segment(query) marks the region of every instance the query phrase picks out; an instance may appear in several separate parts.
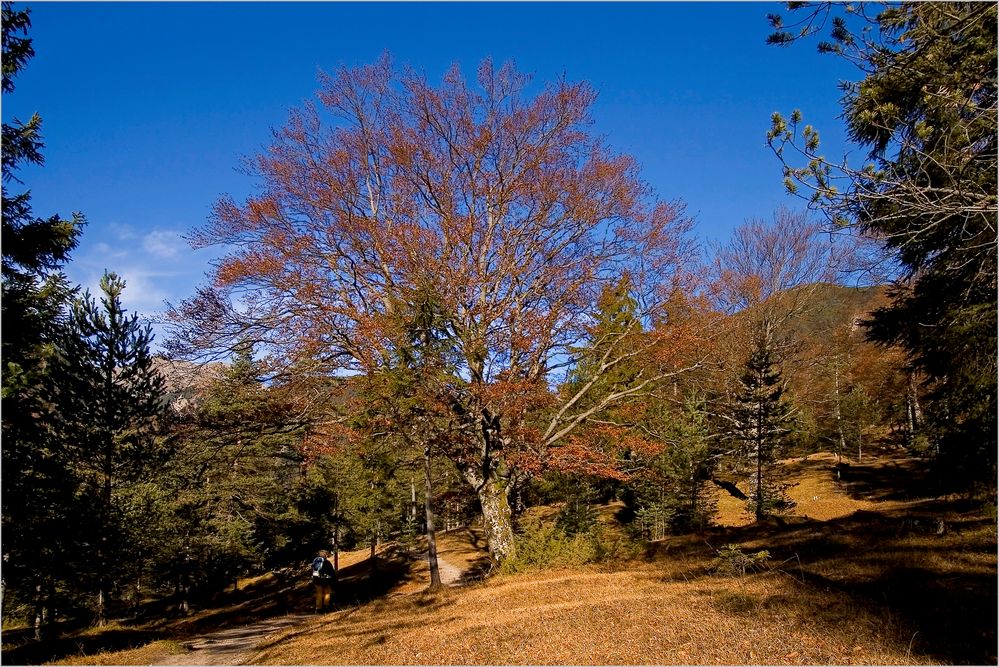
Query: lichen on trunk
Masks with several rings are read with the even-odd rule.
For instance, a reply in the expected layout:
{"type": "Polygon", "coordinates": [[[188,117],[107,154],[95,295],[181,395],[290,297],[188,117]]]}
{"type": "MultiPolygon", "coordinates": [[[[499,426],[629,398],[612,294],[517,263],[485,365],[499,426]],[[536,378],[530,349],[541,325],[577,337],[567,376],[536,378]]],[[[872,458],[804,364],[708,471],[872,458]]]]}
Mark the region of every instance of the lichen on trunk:
{"type": "Polygon", "coordinates": [[[486,477],[477,469],[467,468],[461,472],[476,491],[481,505],[483,524],[491,558],[497,565],[515,557],[516,551],[512,526],[512,514],[507,495],[506,482],[494,471],[490,471],[486,477]]]}

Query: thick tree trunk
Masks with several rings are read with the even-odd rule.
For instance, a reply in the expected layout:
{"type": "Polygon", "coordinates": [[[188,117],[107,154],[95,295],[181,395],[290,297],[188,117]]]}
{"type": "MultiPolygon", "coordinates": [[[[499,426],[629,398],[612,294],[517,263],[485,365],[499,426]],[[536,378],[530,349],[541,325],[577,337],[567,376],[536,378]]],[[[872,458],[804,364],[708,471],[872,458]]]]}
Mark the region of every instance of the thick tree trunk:
{"type": "Polygon", "coordinates": [[[514,557],[516,552],[512,527],[512,514],[504,485],[494,472],[490,473],[488,478],[484,479],[478,469],[466,468],[463,472],[466,479],[477,492],[483,515],[483,524],[491,558],[497,564],[514,557]]]}
{"type": "Polygon", "coordinates": [[[425,499],[424,505],[428,546],[428,563],[430,571],[430,584],[429,589],[433,591],[442,588],[442,583],[440,577],[436,543],[435,527],[432,506],[432,491],[431,460],[429,450],[425,450],[424,457],[425,499]]]}

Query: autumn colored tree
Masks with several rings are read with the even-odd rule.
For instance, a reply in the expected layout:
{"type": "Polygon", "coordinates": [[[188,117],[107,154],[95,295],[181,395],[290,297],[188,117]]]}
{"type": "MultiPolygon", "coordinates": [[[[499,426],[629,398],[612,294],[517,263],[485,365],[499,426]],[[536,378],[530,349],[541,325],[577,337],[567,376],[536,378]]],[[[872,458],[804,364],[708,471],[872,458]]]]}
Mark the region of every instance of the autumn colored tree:
{"type": "Polygon", "coordinates": [[[529,96],[526,77],[509,65],[497,68],[488,60],[481,64],[474,87],[453,67],[436,87],[411,70],[398,75],[386,56],[376,64],[323,76],[318,104],[295,111],[268,151],[251,161],[262,186],[243,205],[225,197],[218,202],[210,223],[195,236],[197,246],[221,244],[229,249],[204,288],[172,311],[178,350],[189,354],[228,347],[242,335],[260,341],[274,363],[311,361],[316,373],[373,372],[388,365],[400,346],[394,308],[417,288],[431,287],[448,319],[463,385],[439,397],[455,421],[447,454],[479,496],[491,552],[500,561],[514,550],[507,492],[512,471],[566,443],[579,426],[615,402],[633,395],[667,374],[679,372],[670,339],[690,335],[686,329],[661,325],[642,339],[640,349],[615,346],[594,366],[597,375],[611,371],[625,358],[643,356],[644,376],[627,390],[594,399],[599,382],[586,383],[554,405],[548,387],[579,361],[571,351],[582,347],[602,289],[629,274],[640,320],[666,323],[665,303],[684,272],[689,224],[679,204],[658,202],[639,178],[634,159],[614,153],[587,131],[595,93],[589,86],[560,80],[529,96]]]}
{"type": "Polygon", "coordinates": [[[841,272],[850,268],[854,249],[847,240],[823,236],[821,226],[809,219],[806,213],[781,207],[774,212],[772,220],[750,219],[737,227],[728,243],[716,245],[710,265],[711,277],[710,293],[717,308],[724,313],[738,316],[731,321],[742,324],[742,337],[746,343],[761,335],[778,354],[786,354],[792,341],[791,321],[815,306],[817,290],[825,283],[836,282],[841,272]]]}

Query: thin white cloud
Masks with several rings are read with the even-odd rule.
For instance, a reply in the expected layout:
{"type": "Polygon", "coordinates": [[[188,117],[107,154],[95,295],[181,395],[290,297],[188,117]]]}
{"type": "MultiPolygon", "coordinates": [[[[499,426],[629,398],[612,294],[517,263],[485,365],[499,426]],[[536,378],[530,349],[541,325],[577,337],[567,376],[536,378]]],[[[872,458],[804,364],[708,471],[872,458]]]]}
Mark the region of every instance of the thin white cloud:
{"type": "MultiPolygon", "coordinates": [[[[164,309],[164,302],[172,296],[163,287],[163,279],[170,277],[171,273],[152,271],[138,267],[119,267],[110,270],[125,281],[125,288],[122,294],[122,304],[129,312],[133,311],[147,316],[164,309]]],[[[83,281],[83,287],[89,291],[94,299],[99,301],[102,295],[100,284],[103,274],[104,273],[90,273],[87,280],[83,281]]]]}
{"type": "Polygon", "coordinates": [[[177,232],[169,230],[154,230],[145,235],[142,242],[144,250],[150,254],[160,258],[173,258],[178,256],[187,245],[186,241],[177,232]]]}
{"type": "Polygon", "coordinates": [[[114,234],[119,241],[128,241],[137,238],[138,234],[134,228],[129,224],[117,222],[107,223],[108,229],[114,234]]]}

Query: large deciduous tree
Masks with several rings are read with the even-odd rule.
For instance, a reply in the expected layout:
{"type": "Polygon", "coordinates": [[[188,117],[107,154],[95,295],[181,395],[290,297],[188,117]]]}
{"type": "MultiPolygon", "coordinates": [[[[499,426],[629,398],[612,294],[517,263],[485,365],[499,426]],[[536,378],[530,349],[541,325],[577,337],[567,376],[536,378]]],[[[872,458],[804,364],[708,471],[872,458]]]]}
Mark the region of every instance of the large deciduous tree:
{"type": "Polygon", "coordinates": [[[997,6],[993,3],[951,2],[877,3],[791,3],[800,19],[791,26],[779,15],[771,15],[771,43],[786,45],[830,27],[831,41],[820,41],[818,50],[839,56],[857,65],[863,75],[859,82],[841,84],[843,109],[849,138],[868,152],[863,165],[832,162],[820,154],[819,133],[795,111],[788,120],[775,113],[768,141],[784,165],[785,184],[792,193],[802,190],[813,206],[825,212],[834,228],[850,228],[881,243],[900,268],[891,304],[875,313],[868,329],[875,340],[903,345],[915,367],[926,374],[931,392],[926,412],[947,471],[959,473],[954,479],[984,481],[994,489],[996,472],[997,81],[997,6]]]}
{"type": "Polygon", "coordinates": [[[386,57],[373,65],[323,76],[318,103],[294,112],[269,149],[250,162],[262,185],[244,204],[221,198],[208,225],[195,235],[196,245],[224,245],[230,253],[220,261],[207,287],[173,310],[178,349],[188,352],[224,348],[245,335],[263,343],[276,363],[312,361],[317,372],[373,372],[390,364],[401,344],[393,310],[412,293],[426,289],[435,294],[455,342],[456,372],[464,380],[439,397],[456,422],[447,453],[479,495],[492,554],[499,561],[514,552],[507,489],[512,467],[525,456],[539,458],[610,403],[635,394],[659,377],[677,371],[665,340],[680,330],[661,325],[636,347],[605,346],[596,373],[611,371],[624,358],[641,356],[645,363],[641,377],[623,392],[586,401],[601,385],[589,382],[553,408],[549,386],[562,379],[587,335],[601,289],[629,274],[640,320],[668,323],[664,305],[681,272],[689,223],[678,204],[654,201],[632,158],[612,152],[588,130],[595,93],[588,85],[561,80],[529,94],[529,79],[511,67],[482,62],[473,86],[453,67],[438,87],[412,72],[397,74],[386,57]]]}
{"type": "Polygon", "coordinates": [[[786,356],[793,341],[792,321],[815,307],[821,297],[818,293],[824,283],[835,282],[852,267],[856,249],[845,239],[823,238],[822,228],[804,212],[781,207],[775,210],[772,220],[750,219],[737,227],[728,243],[716,245],[710,267],[711,276],[710,293],[717,309],[734,316],[733,321],[739,324],[743,350],[748,349],[750,342],[761,336],[775,353],[786,356]]]}

